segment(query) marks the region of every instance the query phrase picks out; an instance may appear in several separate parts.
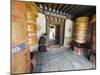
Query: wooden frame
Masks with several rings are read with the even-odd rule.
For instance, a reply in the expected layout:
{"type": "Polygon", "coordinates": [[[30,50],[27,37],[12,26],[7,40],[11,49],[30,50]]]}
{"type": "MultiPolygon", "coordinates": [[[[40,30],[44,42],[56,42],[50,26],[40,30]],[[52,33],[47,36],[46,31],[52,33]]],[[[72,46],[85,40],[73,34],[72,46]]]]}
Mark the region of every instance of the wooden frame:
{"type": "Polygon", "coordinates": [[[61,18],[51,16],[47,16],[46,14],[47,26],[46,24],[47,28],[46,26],[47,34],[47,44],[49,47],[49,41],[48,43],[49,39],[49,35],[48,35],[50,31],[49,32],[49,28],[50,24],[55,25],[60,25],[60,42],[59,46],[63,45],[64,35],[64,20],[65,19],[61,18]],[[58,19],[56,21],[55,17],[56,18],[58,19]],[[53,19],[50,18],[52,17],[53,19]]]}

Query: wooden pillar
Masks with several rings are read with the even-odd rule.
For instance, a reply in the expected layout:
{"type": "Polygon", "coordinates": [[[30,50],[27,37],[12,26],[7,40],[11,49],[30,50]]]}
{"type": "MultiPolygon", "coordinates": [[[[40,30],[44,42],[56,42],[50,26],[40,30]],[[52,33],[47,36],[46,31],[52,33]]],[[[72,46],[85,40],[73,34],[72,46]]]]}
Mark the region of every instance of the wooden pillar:
{"type": "Polygon", "coordinates": [[[49,17],[50,16],[46,15],[46,30],[47,34],[46,43],[48,47],[49,45],[49,23],[48,19],[49,21],[49,17]]]}
{"type": "Polygon", "coordinates": [[[63,44],[64,38],[64,19],[60,18],[60,46],[64,45],[63,44]]]}
{"type": "Polygon", "coordinates": [[[89,54],[90,58],[90,62],[94,63],[95,65],[96,61],[96,15],[93,15],[91,22],[92,30],[91,39],[90,43],[91,41],[90,46],[90,53],[89,54]]]}
{"type": "Polygon", "coordinates": [[[88,18],[89,17],[80,17],[76,19],[75,26],[76,26],[75,29],[75,38],[74,39],[75,43],[74,48],[74,52],[79,55],[83,55],[83,50],[85,46],[87,37],[88,23],[89,25],[88,18]]]}

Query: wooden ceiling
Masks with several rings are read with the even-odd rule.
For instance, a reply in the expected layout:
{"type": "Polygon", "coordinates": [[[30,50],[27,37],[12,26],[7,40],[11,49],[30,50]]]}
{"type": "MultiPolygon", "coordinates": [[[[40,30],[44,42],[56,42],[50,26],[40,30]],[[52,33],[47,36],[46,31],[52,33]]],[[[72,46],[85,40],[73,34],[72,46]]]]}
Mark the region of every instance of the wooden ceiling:
{"type": "Polygon", "coordinates": [[[66,16],[66,15],[79,16],[83,15],[84,14],[89,16],[90,15],[94,13],[96,13],[96,6],[83,5],[79,5],[67,4],[63,4],[49,3],[35,2],[36,5],[43,10],[43,12],[47,11],[46,12],[54,13],[66,16]],[[87,14],[87,12],[88,12],[88,13],[87,14]]]}

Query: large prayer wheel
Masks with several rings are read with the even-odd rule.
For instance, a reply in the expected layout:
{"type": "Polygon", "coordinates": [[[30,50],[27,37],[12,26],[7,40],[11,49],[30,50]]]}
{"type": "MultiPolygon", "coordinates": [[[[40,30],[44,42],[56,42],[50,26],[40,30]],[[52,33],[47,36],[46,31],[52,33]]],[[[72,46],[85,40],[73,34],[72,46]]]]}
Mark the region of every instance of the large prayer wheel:
{"type": "Polygon", "coordinates": [[[31,52],[33,49],[37,44],[37,28],[36,19],[38,15],[37,12],[38,14],[38,9],[35,4],[31,5],[31,3],[27,3],[27,32],[28,36],[27,34],[28,40],[28,42],[30,49],[31,52]],[[34,9],[34,13],[33,11],[34,9]]]}
{"type": "Polygon", "coordinates": [[[88,25],[89,21],[88,23],[89,18],[87,17],[80,17],[76,19],[75,24],[76,28],[75,29],[75,40],[74,38],[75,42],[80,43],[85,43],[86,42],[86,38],[88,29],[88,25]]]}
{"type": "Polygon", "coordinates": [[[74,48],[74,53],[78,54],[79,55],[83,55],[83,51],[86,43],[87,38],[88,26],[89,21],[88,23],[89,18],[87,17],[81,17],[77,18],[75,22],[75,27],[77,28],[75,28],[74,41],[75,41],[74,48]]]}

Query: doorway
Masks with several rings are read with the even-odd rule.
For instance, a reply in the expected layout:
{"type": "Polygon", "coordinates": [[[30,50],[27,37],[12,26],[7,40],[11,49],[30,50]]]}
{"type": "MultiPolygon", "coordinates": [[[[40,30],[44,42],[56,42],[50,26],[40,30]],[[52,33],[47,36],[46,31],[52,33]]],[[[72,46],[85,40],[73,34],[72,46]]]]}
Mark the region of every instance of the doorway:
{"type": "Polygon", "coordinates": [[[49,25],[49,46],[53,46],[61,44],[60,43],[60,25],[49,25]]]}

